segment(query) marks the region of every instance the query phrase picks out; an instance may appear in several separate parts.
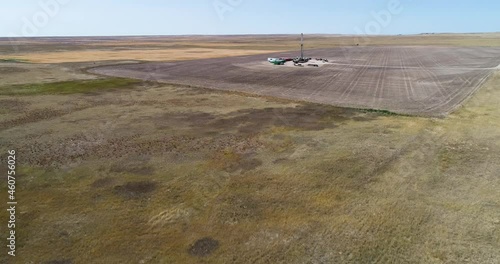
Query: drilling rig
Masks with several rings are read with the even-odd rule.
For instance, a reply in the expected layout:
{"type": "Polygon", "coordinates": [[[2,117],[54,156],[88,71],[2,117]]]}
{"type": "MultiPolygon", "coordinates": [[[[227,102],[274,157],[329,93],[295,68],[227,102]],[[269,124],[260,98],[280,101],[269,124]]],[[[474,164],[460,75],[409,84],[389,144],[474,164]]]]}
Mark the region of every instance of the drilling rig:
{"type": "Polygon", "coordinates": [[[306,63],[311,59],[309,58],[305,58],[304,55],[304,35],[302,32],[301,37],[301,52],[300,57],[296,57],[293,61],[295,62],[293,63],[306,63]]]}
{"type": "Polygon", "coordinates": [[[303,51],[304,47],[304,35],[305,34],[301,33],[301,54],[300,58],[304,58],[304,49],[303,51]]]}

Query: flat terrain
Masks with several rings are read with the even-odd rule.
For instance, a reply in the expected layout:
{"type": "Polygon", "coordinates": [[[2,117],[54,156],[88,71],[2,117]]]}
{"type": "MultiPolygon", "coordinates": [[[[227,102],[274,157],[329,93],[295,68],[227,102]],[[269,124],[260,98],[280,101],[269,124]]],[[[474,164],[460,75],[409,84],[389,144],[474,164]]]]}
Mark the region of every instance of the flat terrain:
{"type": "MultiPolygon", "coordinates": [[[[0,173],[5,171],[6,150],[15,149],[18,154],[17,196],[18,200],[18,254],[14,262],[2,251],[0,263],[416,263],[497,263],[500,258],[500,97],[500,72],[495,70],[481,88],[459,108],[444,118],[434,118],[394,115],[385,112],[344,108],[329,105],[157,82],[95,75],[85,71],[90,67],[120,63],[129,65],[131,61],[108,61],[104,55],[102,61],[53,63],[47,64],[0,62],[0,173]]],[[[479,38],[457,35],[414,38],[419,45],[434,45],[438,42],[458,46],[458,56],[429,47],[445,66],[451,68],[489,68],[495,61],[487,62],[485,49],[464,48],[464,43],[497,43],[499,36],[494,34],[479,38]]],[[[112,46],[122,40],[125,51],[136,48],[129,38],[108,40],[70,39],[60,44],[59,39],[27,40],[19,47],[20,52],[60,52],[71,49],[92,50],[95,45],[106,51],[104,44],[112,46]]],[[[232,37],[223,49],[241,49],[259,42],[263,50],[275,50],[275,42],[266,45],[262,40],[292,37],[232,37]]],[[[406,67],[418,68],[409,77],[432,81],[416,59],[408,59],[406,67]]],[[[181,42],[217,50],[219,43],[209,43],[203,38],[187,37],[181,42]]],[[[376,46],[408,41],[404,37],[372,38],[376,46]]],[[[403,55],[402,50],[417,50],[413,47],[379,47],[403,55]]],[[[271,66],[266,64],[246,64],[238,68],[250,69],[271,66]]],[[[350,69],[371,68],[350,61],[350,69]]],[[[9,215],[0,213],[0,224],[7,223],[9,215]]],[[[417,57],[437,69],[443,66],[433,64],[423,57],[417,57]]],[[[375,59],[392,56],[365,53],[375,59]]],[[[5,179],[0,182],[0,190],[7,191],[5,179]]],[[[398,67],[399,58],[386,63],[398,67]]],[[[7,229],[1,228],[0,237],[7,237],[7,229]]],[[[3,57],[14,57],[14,53],[4,52],[3,57]]],[[[5,204],[7,196],[0,199],[5,204]]]]}
{"type": "Polygon", "coordinates": [[[319,68],[274,66],[266,62],[267,57],[291,57],[297,54],[286,52],[273,54],[180,62],[156,63],[112,66],[95,69],[91,72],[107,75],[141,79],[235,91],[268,96],[348,107],[383,110],[406,114],[433,116],[443,116],[455,109],[481,86],[500,63],[500,48],[470,48],[416,47],[341,47],[343,48],[312,50],[307,52],[307,56],[326,58],[331,62],[319,68]]]}
{"type": "MultiPolygon", "coordinates": [[[[300,36],[296,35],[253,35],[231,36],[154,36],[118,37],[85,37],[73,38],[67,37],[45,38],[0,38],[0,59],[17,59],[35,63],[93,62],[100,61],[132,60],[151,61],[165,61],[236,56],[250,54],[268,53],[272,51],[288,51],[297,50],[300,36]]],[[[462,46],[500,47],[500,33],[491,33],[487,34],[427,34],[403,36],[387,36],[365,37],[338,35],[306,35],[306,49],[319,49],[361,45],[362,46],[416,46],[462,46]]]]}

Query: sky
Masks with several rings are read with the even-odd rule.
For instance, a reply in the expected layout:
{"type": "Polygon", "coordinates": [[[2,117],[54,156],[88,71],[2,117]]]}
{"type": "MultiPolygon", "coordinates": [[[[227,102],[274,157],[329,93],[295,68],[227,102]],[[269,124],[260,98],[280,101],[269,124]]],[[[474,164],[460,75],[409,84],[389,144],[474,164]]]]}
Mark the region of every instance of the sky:
{"type": "Polygon", "coordinates": [[[305,0],[74,0],[32,0],[14,1],[2,0],[0,7],[0,36],[6,37],[29,36],[95,36],[150,35],[189,35],[196,34],[213,35],[236,34],[295,34],[299,33],[344,34],[397,34],[494,32],[500,32],[500,1],[484,0],[305,0]]]}

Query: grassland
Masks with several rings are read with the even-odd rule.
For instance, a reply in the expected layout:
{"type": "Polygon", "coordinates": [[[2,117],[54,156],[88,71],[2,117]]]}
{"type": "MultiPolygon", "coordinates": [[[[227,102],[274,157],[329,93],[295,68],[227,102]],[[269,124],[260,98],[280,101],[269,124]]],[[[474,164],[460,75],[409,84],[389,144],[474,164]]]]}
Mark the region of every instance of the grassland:
{"type": "MultiPolygon", "coordinates": [[[[72,88],[69,94],[60,93],[96,77],[80,72],[89,64],[55,64],[40,71],[50,75],[54,84],[39,85],[35,94],[8,94],[14,87],[3,82],[0,86],[0,154],[15,148],[19,154],[18,196],[19,207],[17,263],[426,263],[495,263],[500,257],[500,177],[500,111],[497,106],[500,95],[500,73],[496,73],[475,96],[456,112],[443,119],[400,116],[381,112],[341,108],[164,84],[100,78],[89,82],[101,91],[72,88]],[[121,81],[127,89],[117,89],[116,83],[121,81]]],[[[10,64],[4,67],[23,69],[34,65],[10,64]]],[[[25,74],[25,84],[32,80],[31,67],[25,74]]],[[[7,222],[7,214],[0,214],[0,223],[7,222]]],[[[2,253],[0,262],[8,263],[9,259],[2,253]]],[[[0,229],[0,237],[6,237],[5,229],[0,229]]],[[[2,161],[0,171],[7,171],[2,161]]],[[[0,189],[7,189],[3,180],[0,189]]]]}
{"type": "Polygon", "coordinates": [[[37,95],[60,94],[64,94],[66,95],[78,93],[90,93],[109,89],[110,90],[123,89],[135,87],[135,86],[142,81],[132,79],[118,78],[110,78],[106,79],[84,80],[45,83],[10,85],[0,88],[0,95],[37,95]]]}

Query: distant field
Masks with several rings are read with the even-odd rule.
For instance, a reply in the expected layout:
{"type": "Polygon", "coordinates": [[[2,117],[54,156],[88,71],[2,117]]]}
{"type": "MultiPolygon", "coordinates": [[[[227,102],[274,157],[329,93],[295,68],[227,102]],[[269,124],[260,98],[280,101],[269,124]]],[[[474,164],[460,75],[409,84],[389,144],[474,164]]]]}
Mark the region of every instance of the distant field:
{"type": "MultiPolygon", "coordinates": [[[[182,36],[160,37],[89,37],[67,38],[28,38],[14,39],[0,38],[0,59],[21,59],[39,63],[78,62],[100,60],[130,60],[163,61],[181,60],[203,58],[210,58],[267,53],[271,51],[284,51],[297,50],[300,37],[296,35],[274,35],[212,36],[182,36]]],[[[455,35],[449,34],[365,37],[332,35],[306,35],[306,48],[310,49],[360,45],[365,46],[393,45],[397,46],[414,45],[433,46],[477,46],[500,47],[500,33],[490,34],[469,34],[455,35]]]]}
{"type": "Polygon", "coordinates": [[[273,50],[246,50],[224,49],[192,48],[177,48],[175,49],[158,49],[106,50],[94,50],[72,51],[43,52],[18,54],[13,56],[14,58],[27,61],[34,63],[50,63],[73,62],[84,62],[110,60],[114,61],[127,60],[150,61],[166,61],[189,60],[235,56],[257,54],[273,52],[273,50]]]}
{"type": "Polygon", "coordinates": [[[455,48],[433,47],[349,47],[308,50],[306,56],[326,58],[331,62],[319,68],[275,66],[269,64],[266,60],[267,56],[274,57],[294,57],[295,53],[285,52],[273,54],[180,62],[136,64],[109,66],[92,69],[92,72],[113,76],[157,81],[233,91],[347,107],[383,110],[404,114],[435,116],[443,116],[455,109],[465,100],[477,91],[500,63],[500,48],[479,48],[475,47],[455,48]]]}

